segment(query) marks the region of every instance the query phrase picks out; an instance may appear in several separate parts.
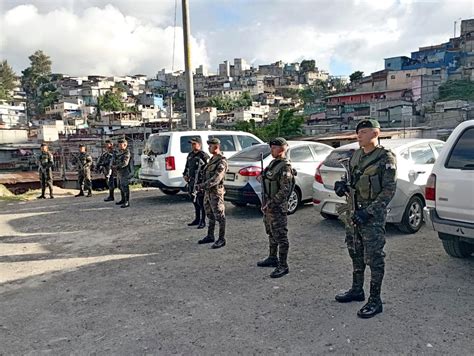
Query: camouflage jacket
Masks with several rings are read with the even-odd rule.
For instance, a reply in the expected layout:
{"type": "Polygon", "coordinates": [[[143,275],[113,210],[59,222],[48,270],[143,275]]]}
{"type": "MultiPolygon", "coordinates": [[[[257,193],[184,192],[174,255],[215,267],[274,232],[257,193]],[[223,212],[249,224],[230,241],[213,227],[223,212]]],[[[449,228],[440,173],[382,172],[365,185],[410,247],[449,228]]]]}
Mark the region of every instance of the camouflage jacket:
{"type": "Polygon", "coordinates": [[[40,156],[38,158],[39,171],[42,172],[49,172],[51,171],[54,164],[53,155],[49,152],[41,152],[40,156]]]}
{"type": "Polygon", "coordinates": [[[372,152],[365,154],[362,149],[355,151],[350,162],[350,168],[353,186],[355,190],[356,201],[359,208],[365,208],[370,215],[381,218],[386,215],[386,208],[395,194],[396,188],[396,158],[393,152],[378,145],[372,152]]]}
{"type": "Polygon", "coordinates": [[[287,212],[288,206],[288,199],[292,189],[294,176],[293,175],[293,171],[290,162],[285,158],[276,158],[265,168],[262,177],[265,188],[267,203],[267,207],[271,209],[280,208],[287,212]],[[272,170],[279,165],[282,167],[276,171],[272,170]],[[283,161],[287,164],[282,164],[283,161]],[[270,187],[274,185],[273,189],[270,187]]]}
{"type": "Polygon", "coordinates": [[[88,171],[91,169],[93,161],[91,156],[89,153],[85,152],[81,152],[77,157],[78,170],[81,171],[88,171]]]}
{"type": "Polygon", "coordinates": [[[127,147],[125,150],[119,150],[114,158],[113,165],[117,170],[118,174],[122,175],[127,175],[131,173],[131,169],[130,165],[131,155],[130,151],[127,147]]]}
{"type": "Polygon", "coordinates": [[[223,155],[219,154],[212,157],[207,164],[203,167],[203,179],[202,188],[209,191],[216,191],[220,188],[223,188],[223,183],[225,175],[228,169],[228,163],[226,158],[223,155]]]}

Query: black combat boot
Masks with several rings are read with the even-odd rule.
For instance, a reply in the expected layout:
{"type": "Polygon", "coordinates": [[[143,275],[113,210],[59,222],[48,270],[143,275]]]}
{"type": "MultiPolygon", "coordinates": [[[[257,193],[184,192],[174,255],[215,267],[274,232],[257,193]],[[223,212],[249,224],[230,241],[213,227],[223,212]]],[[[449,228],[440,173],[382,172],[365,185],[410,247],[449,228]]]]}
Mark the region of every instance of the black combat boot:
{"type": "Polygon", "coordinates": [[[265,259],[261,261],[257,262],[257,266],[260,267],[276,267],[278,266],[277,247],[278,246],[270,246],[270,249],[269,256],[265,259]]]}
{"type": "Polygon", "coordinates": [[[88,195],[87,193],[86,197],[92,197],[92,191],[90,190],[88,190],[88,195]]]}
{"type": "Polygon", "coordinates": [[[365,301],[365,296],[363,288],[364,278],[364,273],[353,273],[353,281],[351,289],[345,292],[337,294],[335,297],[335,300],[341,303],[346,303],[354,301],[365,301]]]}
{"type": "Polygon", "coordinates": [[[195,211],[195,216],[194,220],[190,223],[186,224],[189,226],[195,226],[199,225],[200,221],[200,209],[198,205],[194,202],[193,203],[195,211]]]}
{"type": "Polygon", "coordinates": [[[217,249],[225,246],[226,242],[225,238],[220,238],[210,247],[213,249],[217,249]]]}
{"type": "Polygon", "coordinates": [[[82,189],[81,189],[79,193],[75,195],[75,197],[79,197],[84,196],[84,193],[82,189]]]}
{"type": "Polygon", "coordinates": [[[49,189],[50,197],[50,199],[54,199],[53,190],[51,186],[49,189]]]}
{"type": "Polygon", "coordinates": [[[214,237],[209,236],[205,236],[205,237],[198,241],[198,244],[202,244],[213,243],[215,241],[214,237]]]}
{"type": "Polygon", "coordinates": [[[38,199],[45,199],[47,198],[43,195],[45,194],[43,194],[35,198],[38,199]]]}
{"type": "Polygon", "coordinates": [[[220,248],[225,246],[226,242],[225,237],[225,233],[226,221],[224,220],[219,222],[219,237],[217,241],[211,246],[211,248],[216,249],[220,248]]]}
{"type": "Polygon", "coordinates": [[[187,226],[195,226],[199,225],[199,221],[200,222],[198,218],[195,218],[192,222],[187,224],[187,226]]]}
{"type": "Polygon", "coordinates": [[[116,205],[120,205],[124,203],[125,201],[125,196],[123,192],[121,190],[121,200],[115,203],[116,205]]]}
{"type": "Polygon", "coordinates": [[[358,317],[366,319],[371,318],[378,314],[383,312],[383,307],[382,302],[380,297],[381,287],[380,283],[375,283],[371,282],[370,295],[368,301],[357,313],[358,317]]]}
{"type": "Polygon", "coordinates": [[[285,251],[284,253],[280,252],[279,255],[279,260],[278,265],[275,269],[270,275],[271,278],[279,278],[289,273],[289,268],[287,262],[287,254],[285,251]]]}
{"type": "Polygon", "coordinates": [[[198,229],[202,229],[206,227],[205,216],[203,216],[199,223],[198,227],[196,228],[198,229]]]}
{"type": "Polygon", "coordinates": [[[106,202],[110,201],[114,201],[114,191],[113,189],[109,189],[109,196],[103,200],[106,202]]]}
{"type": "Polygon", "coordinates": [[[127,192],[125,193],[124,194],[124,202],[121,206],[121,208],[126,208],[130,207],[129,198],[130,200],[130,194],[131,193],[127,192]]]}

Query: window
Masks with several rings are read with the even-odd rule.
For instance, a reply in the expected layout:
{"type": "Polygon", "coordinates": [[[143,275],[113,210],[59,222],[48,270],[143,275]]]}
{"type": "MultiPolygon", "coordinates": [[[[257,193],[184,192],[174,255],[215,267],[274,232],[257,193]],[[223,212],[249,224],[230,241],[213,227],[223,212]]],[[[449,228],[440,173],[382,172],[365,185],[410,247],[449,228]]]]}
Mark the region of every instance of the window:
{"type": "Polygon", "coordinates": [[[446,168],[459,169],[474,169],[474,128],[469,128],[463,132],[455,144],[449,156],[446,164],[446,168]]]}
{"type": "Polygon", "coordinates": [[[409,149],[411,158],[411,162],[418,165],[433,164],[435,163],[435,158],[434,153],[429,144],[422,144],[413,147],[409,149]]]}
{"type": "Polygon", "coordinates": [[[153,154],[158,155],[164,154],[168,152],[170,137],[171,136],[167,136],[153,135],[155,136],[150,136],[146,144],[145,151],[153,154]]]}
{"type": "Polygon", "coordinates": [[[191,151],[192,149],[191,143],[189,143],[190,140],[197,136],[182,136],[180,139],[180,151],[183,153],[187,153],[191,151]]]}
{"type": "Polygon", "coordinates": [[[349,158],[351,158],[355,150],[356,149],[351,149],[345,150],[341,149],[339,150],[333,150],[324,161],[324,165],[328,167],[339,168],[343,168],[342,164],[338,160],[349,158]]]}
{"type": "Polygon", "coordinates": [[[444,143],[432,143],[431,146],[435,151],[439,154],[444,146],[444,143]]]}
{"type": "Polygon", "coordinates": [[[229,157],[229,161],[251,161],[249,162],[259,161],[261,157],[261,154],[263,154],[263,159],[270,155],[270,146],[267,144],[259,144],[247,148],[237,153],[230,158],[229,157]]]}
{"type": "Polygon", "coordinates": [[[395,79],[397,77],[395,75],[391,75],[391,79],[395,79]]]}
{"type": "Polygon", "coordinates": [[[310,144],[311,149],[312,149],[314,154],[318,159],[322,159],[324,158],[332,151],[331,148],[325,146],[314,144],[310,144]]]}
{"type": "Polygon", "coordinates": [[[292,149],[290,148],[289,156],[291,161],[296,162],[314,161],[314,160],[313,156],[309,147],[305,145],[305,146],[296,147],[292,149]]]}
{"type": "Polygon", "coordinates": [[[237,138],[241,146],[241,149],[243,149],[259,143],[257,140],[250,136],[238,135],[237,134],[237,138]]]}
{"type": "Polygon", "coordinates": [[[233,136],[231,135],[210,135],[209,138],[217,138],[220,140],[221,144],[221,150],[224,152],[229,152],[236,151],[236,149],[233,136]]]}
{"type": "Polygon", "coordinates": [[[411,76],[410,72],[409,74],[408,72],[406,75],[406,78],[410,78],[411,76]]]}

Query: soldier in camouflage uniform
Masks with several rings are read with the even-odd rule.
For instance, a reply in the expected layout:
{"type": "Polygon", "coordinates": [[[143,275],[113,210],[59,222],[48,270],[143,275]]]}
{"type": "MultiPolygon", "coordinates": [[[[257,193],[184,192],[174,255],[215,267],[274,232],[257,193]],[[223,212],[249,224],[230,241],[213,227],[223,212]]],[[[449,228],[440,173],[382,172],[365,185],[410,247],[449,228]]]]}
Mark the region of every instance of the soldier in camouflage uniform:
{"type": "Polygon", "coordinates": [[[121,194],[121,200],[115,204],[121,205],[121,208],[126,208],[130,206],[129,202],[130,198],[129,181],[131,173],[131,168],[130,164],[131,156],[130,150],[128,148],[128,142],[124,139],[118,140],[119,150],[116,155],[113,163],[113,167],[117,170],[117,176],[118,186],[120,190],[121,194]]]}
{"type": "Polygon", "coordinates": [[[45,194],[46,186],[48,186],[51,200],[54,198],[53,193],[53,177],[52,168],[54,164],[53,156],[48,150],[47,144],[43,143],[41,146],[41,153],[38,159],[38,165],[39,165],[38,169],[41,186],[41,195],[36,198],[39,199],[46,199],[45,194]]]}
{"type": "Polygon", "coordinates": [[[196,184],[201,183],[203,166],[209,161],[209,155],[201,150],[202,145],[201,138],[198,136],[191,139],[189,142],[192,146],[192,150],[187,157],[185,169],[182,176],[187,183],[188,192],[193,202],[195,210],[195,219],[187,226],[198,226],[198,229],[202,229],[206,226],[205,219],[206,214],[204,204],[204,193],[196,190],[195,187],[196,184]],[[199,177],[197,176],[199,171],[199,177]]]}
{"type": "Polygon", "coordinates": [[[225,228],[226,222],[224,200],[224,196],[225,192],[223,183],[225,175],[228,169],[228,164],[226,159],[222,154],[220,148],[220,140],[216,138],[212,138],[206,142],[209,144],[209,152],[213,155],[205,166],[203,172],[203,182],[197,185],[197,189],[205,191],[204,200],[204,204],[207,216],[209,220],[207,236],[198,241],[199,244],[211,243],[215,241],[214,234],[216,220],[219,224],[219,239],[210,247],[215,249],[223,247],[226,243],[225,236],[225,228]]]}
{"type": "Polygon", "coordinates": [[[273,278],[279,278],[289,273],[289,268],[287,263],[287,259],[289,247],[287,222],[288,200],[291,192],[294,187],[294,172],[289,161],[286,158],[286,152],[288,148],[287,141],[283,138],[276,138],[269,142],[273,159],[271,163],[266,167],[258,179],[263,182],[264,191],[263,192],[262,211],[264,214],[264,223],[266,232],[269,238],[269,256],[264,260],[257,263],[258,267],[275,267],[275,270],[269,276],[273,278]]]}
{"type": "Polygon", "coordinates": [[[113,144],[110,140],[105,140],[105,151],[100,157],[97,164],[97,171],[103,173],[105,177],[107,186],[109,191],[109,196],[103,200],[105,201],[114,201],[114,197],[115,181],[116,172],[112,169],[113,161],[115,156],[115,152],[113,144]]]}
{"type": "Polygon", "coordinates": [[[81,144],[79,147],[79,154],[76,159],[76,163],[78,167],[78,180],[80,191],[76,196],[77,197],[84,196],[84,190],[87,190],[87,197],[92,197],[92,191],[91,170],[93,161],[91,155],[86,151],[86,146],[81,144]]]}
{"type": "Polygon", "coordinates": [[[350,191],[354,190],[355,210],[346,209],[346,242],[353,265],[353,279],[352,288],[343,293],[336,295],[335,299],[339,302],[364,301],[365,297],[363,288],[365,266],[369,266],[371,271],[370,296],[367,303],[358,311],[357,315],[362,318],[370,318],[383,311],[382,301],[380,296],[385,264],[384,260],[385,228],[387,210],[386,208],[395,193],[396,187],[396,157],[392,152],[379,145],[378,140],[380,132],[380,124],[375,120],[364,120],[358,124],[356,130],[359,144],[361,148],[354,152],[349,163],[350,180],[346,175],[343,180],[335,183],[335,191],[338,196],[351,196],[350,191]],[[351,182],[350,187],[347,182],[351,182]]]}

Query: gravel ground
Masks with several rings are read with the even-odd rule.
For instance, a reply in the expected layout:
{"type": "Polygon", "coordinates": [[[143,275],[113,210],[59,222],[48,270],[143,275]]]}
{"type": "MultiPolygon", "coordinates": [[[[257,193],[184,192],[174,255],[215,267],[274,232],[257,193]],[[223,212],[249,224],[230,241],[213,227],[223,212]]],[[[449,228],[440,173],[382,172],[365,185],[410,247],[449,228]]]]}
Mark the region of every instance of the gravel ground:
{"type": "Polygon", "coordinates": [[[358,319],[356,313],[363,303],[340,304],[334,301],[334,294],[351,285],[351,263],[344,244],[343,228],[339,222],[322,220],[312,206],[305,206],[289,217],[290,241],[290,274],[276,281],[267,277],[272,270],[256,268],[256,262],[267,255],[267,244],[261,215],[255,207],[237,208],[227,203],[227,246],[217,251],[195,243],[205,234],[185,224],[191,220],[192,205],[183,194],[167,197],[155,189],[132,193],[131,209],[123,209],[102,201],[103,195],[86,198],[67,198],[28,202],[0,202],[0,355],[41,354],[118,354],[123,355],[168,354],[409,354],[474,355],[474,287],[474,257],[462,260],[447,256],[435,233],[425,228],[415,235],[403,235],[390,225],[387,230],[386,273],[383,289],[384,312],[370,320],[358,319]]]}

